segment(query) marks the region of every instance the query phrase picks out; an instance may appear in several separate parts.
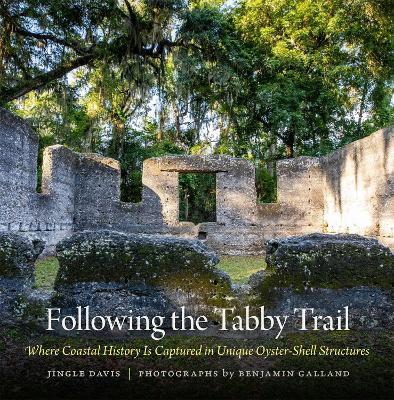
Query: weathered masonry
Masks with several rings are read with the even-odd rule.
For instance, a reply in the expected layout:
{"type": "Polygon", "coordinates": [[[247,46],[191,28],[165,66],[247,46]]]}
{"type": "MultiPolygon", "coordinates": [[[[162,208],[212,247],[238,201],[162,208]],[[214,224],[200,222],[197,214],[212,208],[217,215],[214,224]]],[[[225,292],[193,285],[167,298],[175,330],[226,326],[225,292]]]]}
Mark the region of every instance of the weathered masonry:
{"type": "Polygon", "coordinates": [[[304,157],[278,162],[278,203],[258,204],[256,200],[254,166],[249,161],[223,156],[172,156],[145,160],[143,168],[143,194],[141,203],[125,203],[120,201],[120,169],[117,161],[94,154],[78,154],[58,144],[45,149],[43,163],[42,193],[36,193],[38,138],[26,123],[5,110],[0,110],[0,231],[20,232],[31,238],[46,240],[48,252],[60,240],[75,231],[105,229],[147,234],[156,233],[203,239],[209,246],[221,253],[234,254],[253,254],[262,252],[266,239],[317,232],[338,233],[354,233],[376,237],[393,248],[394,242],[394,127],[384,129],[321,158],[304,157]],[[186,172],[216,173],[216,221],[197,225],[189,222],[179,222],[179,201],[178,174],[186,172]]]}

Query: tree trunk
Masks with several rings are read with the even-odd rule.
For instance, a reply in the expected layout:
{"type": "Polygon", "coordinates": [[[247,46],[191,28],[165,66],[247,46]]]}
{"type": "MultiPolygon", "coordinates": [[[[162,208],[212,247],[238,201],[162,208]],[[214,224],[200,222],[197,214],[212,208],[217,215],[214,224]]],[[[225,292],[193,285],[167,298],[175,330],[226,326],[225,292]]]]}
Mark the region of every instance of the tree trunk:
{"type": "Polygon", "coordinates": [[[163,103],[162,102],[160,99],[159,121],[159,125],[157,135],[157,140],[159,141],[163,140],[164,132],[165,122],[167,118],[163,103]]]}
{"type": "Polygon", "coordinates": [[[112,134],[112,142],[110,150],[111,156],[119,160],[123,154],[123,147],[126,130],[125,124],[122,119],[117,116],[112,116],[113,127],[112,134]]]}
{"type": "Polygon", "coordinates": [[[290,126],[287,133],[285,140],[284,140],[286,155],[287,158],[293,158],[294,156],[294,147],[296,134],[295,127],[293,122],[291,122],[290,126]]]}
{"type": "Polygon", "coordinates": [[[366,98],[367,96],[368,86],[367,82],[365,82],[362,93],[362,97],[361,99],[359,113],[358,117],[357,130],[357,136],[360,137],[361,135],[361,133],[362,119],[365,107],[366,98]]]}
{"type": "Polygon", "coordinates": [[[267,163],[267,169],[271,176],[274,176],[276,167],[275,158],[276,160],[277,148],[277,139],[275,135],[273,135],[272,143],[270,146],[268,151],[269,155],[267,163]]]}
{"type": "Polygon", "coordinates": [[[184,196],[185,208],[185,221],[188,221],[189,215],[189,207],[188,192],[186,188],[184,196]]]}

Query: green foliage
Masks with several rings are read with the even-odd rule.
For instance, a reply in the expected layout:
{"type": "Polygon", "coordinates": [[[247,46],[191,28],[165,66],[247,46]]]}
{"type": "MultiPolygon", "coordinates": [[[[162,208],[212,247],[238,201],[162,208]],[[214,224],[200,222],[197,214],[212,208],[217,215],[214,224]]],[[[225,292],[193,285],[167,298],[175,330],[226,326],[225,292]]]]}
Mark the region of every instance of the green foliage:
{"type": "Polygon", "coordinates": [[[145,131],[141,132],[135,131],[127,132],[123,140],[122,147],[122,154],[120,158],[121,170],[121,200],[127,202],[140,202],[142,198],[142,173],[143,161],[149,158],[162,156],[172,154],[172,155],[181,154],[182,150],[169,139],[157,140],[152,130],[152,126],[147,126],[145,131]]]}
{"type": "MultiPolygon", "coordinates": [[[[322,1],[246,0],[237,20],[238,27],[244,33],[244,37],[266,53],[266,67],[274,73],[274,79],[270,81],[266,95],[275,102],[266,115],[271,115],[271,121],[285,145],[290,145],[286,139],[292,139],[300,155],[304,153],[304,148],[317,154],[323,154],[337,145],[338,134],[341,130],[339,141],[344,136],[359,138],[377,128],[365,124],[364,117],[369,112],[373,115],[378,99],[372,95],[380,86],[382,91],[378,97],[382,99],[391,89],[393,50],[392,46],[393,12],[383,2],[361,0],[357,1],[340,0],[333,2],[322,1]]],[[[380,126],[394,122],[388,119],[380,126]]]]}
{"type": "Polygon", "coordinates": [[[191,12],[183,27],[197,45],[191,49],[178,51],[179,77],[187,90],[202,99],[223,119],[227,121],[219,142],[220,149],[242,157],[250,152],[255,159],[291,157],[297,154],[324,154],[351,138],[360,138],[376,129],[375,121],[379,120],[379,127],[393,122],[389,100],[392,96],[392,10],[380,2],[360,0],[356,2],[340,1],[245,0],[229,13],[205,4],[191,12]],[[270,154],[272,145],[276,146],[275,154],[270,154]]]}
{"type": "Polygon", "coordinates": [[[196,224],[203,222],[216,222],[216,174],[212,173],[179,173],[179,221],[190,221],[196,224]]]}
{"type": "Polygon", "coordinates": [[[172,45],[169,35],[169,24],[182,7],[183,0],[159,1],[155,0],[123,1],[110,0],[104,2],[96,0],[63,1],[57,0],[25,0],[4,2],[0,8],[0,103],[4,104],[34,90],[49,86],[57,80],[63,78],[70,72],[82,66],[95,68],[101,64],[120,69],[125,89],[129,80],[131,84],[142,79],[144,69],[157,70],[164,59],[167,46],[172,45]]]}
{"type": "MultiPolygon", "coordinates": [[[[274,162],[278,159],[300,155],[321,156],[340,146],[363,137],[380,128],[394,123],[393,98],[393,0],[303,0],[173,1],[140,0],[134,1],[50,1],[24,0],[17,2],[5,2],[0,11],[0,102],[30,121],[40,136],[40,148],[52,143],[61,143],[77,151],[98,152],[120,160],[122,173],[122,200],[135,202],[141,199],[141,164],[146,158],[168,154],[227,154],[252,160],[257,167],[256,184],[259,199],[267,203],[275,200],[274,162]]],[[[199,207],[204,210],[204,199],[198,197],[199,207]]],[[[194,181],[188,181],[190,190],[194,181]]]]}
{"type": "Polygon", "coordinates": [[[259,164],[256,170],[256,188],[257,196],[260,201],[264,203],[271,203],[276,201],[277,195],[276,190],[277,192],[277,187],[276,176],[272,176],[268,171],[264,165],[259,164]]]}

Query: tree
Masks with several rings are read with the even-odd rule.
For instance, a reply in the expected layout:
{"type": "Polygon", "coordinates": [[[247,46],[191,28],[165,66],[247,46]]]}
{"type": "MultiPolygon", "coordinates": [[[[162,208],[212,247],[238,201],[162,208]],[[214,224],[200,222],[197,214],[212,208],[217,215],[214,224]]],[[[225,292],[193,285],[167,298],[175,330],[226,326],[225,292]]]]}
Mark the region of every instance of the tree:
{"type": "MultiPolygon", "coordinates": [[[[245,40],[250,41],[261,50],[266,52],[266,65],[274,74],[266,95],[271,101],[272,109],[266,109],[264,114],[286,147],[286,154],[291,157],[294,153],[294,146],[298,147],[300,153],[311,150],[321,154],[331,149],[339,131],[354,137],[361,137],[370,132],[372,127],[363,126],[363,121],[375,113],[377,102],[387,99],[392,88],[393,58],[393,27],[394,5],[392,1],[366,0],[334,0],[330,1],[316,0],[245,0],[238,11],[237,24],[245,40]],[[374,98],[376,92],[381,93],[374,98]]],[[[394,122],[387,119],[383,124],[394,122]]]]}
{"type": "Polygon", "coordinates": [[[260,198],[270,202],[275,196],[275,160],[300,155],[322,155],[343,144],[362,137],[381,127],[394,123],[393,100],[393,0],[240,0],[231,3],[223,0],[170,1],[148,0],[101,1],[73,0],[0,0],[0,102],[33,122],[44,143],[62,143],[76,150],[98,152],[120,159],[122,167],[122,191],[127,199],[137,199],[139,195],[130,185],[140,188],[141,162],[148,156],[182,152],[192,154],[211,152],[247,158],[255,162],[258,176],[257,188],[260,198]]]}
{"type": "Polygon", "coordinates": [[[152,0],[132,2],[126,0],[119,2],[115,0],[78,0],[0,0],[0,23],[2,27],[0,34],[0,104],[5,104],[34,90],[42,89],[76,69],[83,66],[93,66],[98,62],[120,66],[125,75],[135,72],[134,63],[140,64],[140,71],[146,68],[158,68],[164,57],[167,49],[178,44],[167,38],[168,27],[171,17],[182,5],[182,1],[172,0],[168,1],[152,0]]]}
{"type": "Polygon", "coordinates": [[[188,98],[195,99],[195,104],[207,104],[225,124],[218,149],[231,152],[235,155],[264,159],[303,154],[323,154],[350,138],[359,138],[377,128],[375,120],[379,119],[380,126],[392,123],[389,103],[392,96],[393,47],[393,8],[386,2],[362,0],[356,1],[338,0],[334,1],[316,0],[244,0],[234,9],[224,12],[219,8],[205,4],[189,13],[180,33],[192,39],[194,46],[188,49],[177,48],[178,84],[184,87],[188,98]]]}

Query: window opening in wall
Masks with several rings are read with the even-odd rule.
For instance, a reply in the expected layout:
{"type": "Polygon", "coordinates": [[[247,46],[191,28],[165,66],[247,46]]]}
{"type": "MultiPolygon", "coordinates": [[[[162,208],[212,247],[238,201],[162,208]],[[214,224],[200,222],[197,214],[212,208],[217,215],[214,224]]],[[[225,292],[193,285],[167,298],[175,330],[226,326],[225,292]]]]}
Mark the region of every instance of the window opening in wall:
{"type": "Polygon", "coordinates": [[[207,238],[207,232],[203,231],[199,231],[198,234],[198,239],[201,240],[206,240],[207,238]]]}
{"type": "Polygon", "coordinates": [[[179,173],[179,221],[188,221],[196,224],[204,222],[216,222],[216,173],[179,173]]]}
{"type": "Polygon", "coordinates": [[[270,203],[277,202],[277,179],[276,174],[274,169],[268,169],[265,164],[259,163],[256,167],[255,181],[257,198],[260,203],[270,203]]]}

